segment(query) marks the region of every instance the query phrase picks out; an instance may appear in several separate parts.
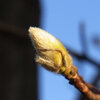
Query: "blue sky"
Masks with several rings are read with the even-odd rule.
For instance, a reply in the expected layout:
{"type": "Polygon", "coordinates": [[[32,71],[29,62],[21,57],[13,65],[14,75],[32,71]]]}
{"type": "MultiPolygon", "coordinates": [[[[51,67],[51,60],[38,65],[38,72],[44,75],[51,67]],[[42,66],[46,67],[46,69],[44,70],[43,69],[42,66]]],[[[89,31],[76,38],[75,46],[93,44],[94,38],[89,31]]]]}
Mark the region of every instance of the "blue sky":
{"type": "MultiPolygon", "coordinates": [[[[41,27],[46,30],[50,33],[56,37],[66,45],[79,53],[83,52],[82,51],[80,40],[79,31],[79,23],[84,21],[86,26],[86,39],[88,47],[88,50],[85,51],[88,52],[88,56],[94,59],[99,62],[100,60],[100,51],[93,47],[92,40],[93,36],[98,35],[100,36],[100,0],[41,0],[42,11],[42,16],[41,27]]],[[[72,86],[69,83],[68,85],[68,81],[63,77],[47,71],[39,66],[38,69],[39,75],[38,82],[39,88],[39,92],[40,100],[77,100],[77,96],[79,92],[72,86]]],[[[96,74],[96,70],[94,70],[94,66],[88,63],[89,62],[82,63],[82,64],[75,59],[73,59],[74,66],[75,65],[80,65],[79,71],[80,75],[84,76],[84,79],[89,82],[93,81],[92,80],[92,79],[88,77],[94,77],[96,74]]]]}

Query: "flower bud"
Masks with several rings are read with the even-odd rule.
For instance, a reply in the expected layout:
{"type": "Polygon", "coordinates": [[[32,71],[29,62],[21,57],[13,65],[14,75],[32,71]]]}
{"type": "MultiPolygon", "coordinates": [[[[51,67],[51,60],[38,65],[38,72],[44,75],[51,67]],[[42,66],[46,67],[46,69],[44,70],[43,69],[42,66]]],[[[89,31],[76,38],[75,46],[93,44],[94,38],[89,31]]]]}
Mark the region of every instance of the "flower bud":
{"type": "Polygon", "coordinates": [[[29,30],[29,35],[35,48],[37,52],[37,54],[36,61],[40,64],[47,69],[51,71],[58,72],[60,72],[58,71],[62,68],[60,67],[71,67],[72,63],[72,59],[70,55],[68,53],[64,46],[61,44],[59,40],[58,40],[53,36],[47,32],[39,28],[34,27],[30,27],[29,30]]]}

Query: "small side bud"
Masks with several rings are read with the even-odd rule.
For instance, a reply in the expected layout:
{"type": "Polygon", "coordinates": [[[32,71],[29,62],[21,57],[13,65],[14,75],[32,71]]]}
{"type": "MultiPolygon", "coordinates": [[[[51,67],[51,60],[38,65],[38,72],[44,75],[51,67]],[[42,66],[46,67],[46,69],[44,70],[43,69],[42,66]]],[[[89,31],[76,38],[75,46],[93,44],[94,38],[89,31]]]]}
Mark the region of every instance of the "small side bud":
{"type": "Polygon", "coordinates": [[[29,35],[35,48],[37,52],[36,62],[37,62],[43,66],[45,68],[51,71],[58,72],[60,72],[58,71],[62,68],[60,67],[71,67],[72,65],[72,60],[71,56],[70,56],[65,48],[60,42],[59,40],[58,40],[53,36],[47,32],[39,28],[34,27],[30,27],[29,30],[29,35]]]}

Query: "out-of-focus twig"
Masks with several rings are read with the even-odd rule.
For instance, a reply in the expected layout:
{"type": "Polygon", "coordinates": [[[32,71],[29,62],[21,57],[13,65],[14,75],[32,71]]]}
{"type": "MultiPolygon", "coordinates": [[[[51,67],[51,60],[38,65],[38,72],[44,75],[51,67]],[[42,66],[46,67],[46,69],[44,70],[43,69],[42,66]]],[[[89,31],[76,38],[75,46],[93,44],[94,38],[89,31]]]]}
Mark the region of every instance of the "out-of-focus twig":
{"type": "Polygon", "coordinates": [[[100,63],[99,63],[94,60],[83,54],[80,54],[71,49],[67,47],[67,49],[71,55],[76,57],[77,58],[81,60],[83,60],[87,61],[96,66],[99,68],[100,68],[100,63]]]}
{"type": "Polygon", "coordinates": [[[1,22],[0,23],[0,34],[2,34],[2,32],[6,34],[8,37],[8,35],[16,37],[23,38],[23,35],[24,37],[27,33],[27,31],[23,29],[21,29],[17,27],[11,25],[1,22]]]}
{"type": "Polygon", "coordinates": [[[15,26],[10,25],[2,22],[0,22],[0,36],[3,36],[8,37],[12,39],[16,39],[20,41],[26,40],[24,41],[26,45],[30,45],[30,40],[28,34],[28,32],[24,29],[19,28],[15,26]]]}
{"type": "Polygon", "coordinates": [[[94,36],[92,40],[93,44],[98,48],[100,49],[100,36],[94,36]]]}
{"type": "Polygon", "coordinates": [[[87,52],[88,51],[88,47],[86,41],[86,36],[85,27],[85,23],[83,22],[81,22],[79,26],[80,39],[81,44],[82,48],[82,51],[85,56],[87,52]]]}

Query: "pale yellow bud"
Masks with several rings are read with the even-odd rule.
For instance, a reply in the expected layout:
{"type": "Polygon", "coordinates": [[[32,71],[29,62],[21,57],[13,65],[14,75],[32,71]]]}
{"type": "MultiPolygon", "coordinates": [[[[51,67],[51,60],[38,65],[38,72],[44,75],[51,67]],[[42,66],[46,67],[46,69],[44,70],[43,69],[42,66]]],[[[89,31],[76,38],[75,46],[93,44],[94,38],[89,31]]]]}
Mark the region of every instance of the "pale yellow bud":
{"type": "Polygon", "coordinates": [[[38,55],[36,59],[37,62],[47,69],[55,72],[59,71],[61,67],[71,67],[72,63],[72,59],[70,55],[68,53],[65,48],[60,42],[59,40],[58,40],[53,36],[47,32],[39,28],[34,27],[30,27],[29,30],[29,35],[31,38],[33,44],[36,50],[38,55]]]}

